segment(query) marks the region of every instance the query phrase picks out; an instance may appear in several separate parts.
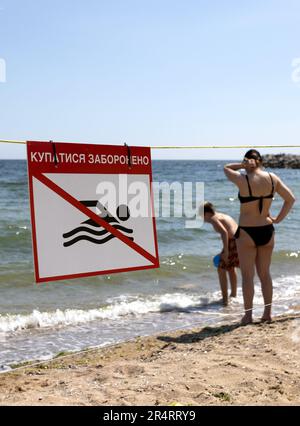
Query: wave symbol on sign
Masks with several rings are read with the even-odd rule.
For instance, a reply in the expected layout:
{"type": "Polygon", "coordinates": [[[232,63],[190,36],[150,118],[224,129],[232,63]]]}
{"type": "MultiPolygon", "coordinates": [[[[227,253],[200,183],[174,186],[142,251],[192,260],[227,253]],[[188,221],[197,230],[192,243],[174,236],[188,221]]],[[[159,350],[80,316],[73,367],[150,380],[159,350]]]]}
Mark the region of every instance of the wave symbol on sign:
{"type": "MultiPolygon", "coordinates": [[[[63,234],[63,239],[71,239],[62,243],[65,248],[73,245],[80,241],[84,240],[96,244],[104,244],[116,237],[92,219],[89,219],[81,223],[81,225],[68,232],[63,234]]],[[[125,221],[129,219],[131,213],[127,205],[119,205],[116,212],[118,219],[111,215],[105,207],[96,200],[92,200],[90,201],[81,201],[82,204],[89,207],[97,207],[101,212],[99,216],[100,217],[116,229],[126,234],[132,234],[134,230],[121,225],[119,221],[125,221]]],[[[135,238],[126,235],[132,242],[135,238]]]]}

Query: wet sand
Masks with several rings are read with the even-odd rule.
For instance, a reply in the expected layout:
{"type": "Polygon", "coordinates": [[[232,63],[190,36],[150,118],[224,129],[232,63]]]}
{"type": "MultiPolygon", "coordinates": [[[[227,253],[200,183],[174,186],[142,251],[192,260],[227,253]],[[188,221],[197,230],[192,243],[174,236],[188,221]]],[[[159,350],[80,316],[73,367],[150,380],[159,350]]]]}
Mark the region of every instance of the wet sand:
{"type": "Polygon", "coordinates": [[[161,333],[154,336],[138,338],[133,341],[106,348],[92,350],[59,357],[53,360],[39,365],[23,367],[0,375],[0,405],[105,405],[109,406],[122,405],[198,405],[300,405],[300,314],[276,317],[271,324],[257,322],[245,327],[235,324],[161,333]]]}

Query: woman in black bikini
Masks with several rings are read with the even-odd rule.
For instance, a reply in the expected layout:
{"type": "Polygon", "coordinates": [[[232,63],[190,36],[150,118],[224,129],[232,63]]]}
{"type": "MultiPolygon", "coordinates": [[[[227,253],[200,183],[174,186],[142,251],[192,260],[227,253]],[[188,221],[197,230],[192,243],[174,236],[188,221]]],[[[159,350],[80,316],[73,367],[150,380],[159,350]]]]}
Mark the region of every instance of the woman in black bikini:
{"type": "Polygon", "coordinates": [[[265,307],[264,312],[262,317],[262,321],[271,321],[271,310],[273,287],[270,272],[271,257],[274,245],[274,224],[280,223],[286,216],[295,202],[295,197],[289,188],[274,174],[262,170],[262,158],[258,151],[252,149],[247,152],[241,164],[228,164],[224,166],[224,171],[228,179],[238,186],[239,190],[238,196],[241,204],[240,211],[239,227],[235,235],[236,239],[242,278],[243,296],[244,300],[245,314],[242,320],[242,324],[245,325],[252,322],[252,315],[254,291],[254,281],[255,267],[261,283],[265,307]],[[280,212],[276,218],[270,216],[269,210],[275,193],[277,193],[283,198],[284,202],[280,212]],[[246,175],[239,173],[240,169],[246,169],[246,175]]]}

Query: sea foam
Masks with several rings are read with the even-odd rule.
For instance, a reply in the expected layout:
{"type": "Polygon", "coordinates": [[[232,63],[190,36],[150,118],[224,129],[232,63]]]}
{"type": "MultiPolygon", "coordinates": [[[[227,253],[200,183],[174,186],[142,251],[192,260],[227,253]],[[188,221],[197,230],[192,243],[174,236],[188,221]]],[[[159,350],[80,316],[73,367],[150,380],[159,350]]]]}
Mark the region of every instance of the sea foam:
{"type": "Polygon", "coordinates": [[[146,298],[138,297],[134,300],[125,296],[116,298],[111,304],[97,308],[86,310],[74,309],[58,310],[51,312],[42,312],[34,309],[32,313],[25,315],[0,315],[0,332],[4,333],[27,329],[33,329],[73,325],[80,324],[96,320],[116,320],[121,317],[143,315],[149,313],[157,313],[173,311],[185,311],[206,304],[208,300],[212,300],[216,299],[216,295],[212,294],[209,298],[202,299],[197,295],[191,295],[176,293],[150,297],[146,298]]]}

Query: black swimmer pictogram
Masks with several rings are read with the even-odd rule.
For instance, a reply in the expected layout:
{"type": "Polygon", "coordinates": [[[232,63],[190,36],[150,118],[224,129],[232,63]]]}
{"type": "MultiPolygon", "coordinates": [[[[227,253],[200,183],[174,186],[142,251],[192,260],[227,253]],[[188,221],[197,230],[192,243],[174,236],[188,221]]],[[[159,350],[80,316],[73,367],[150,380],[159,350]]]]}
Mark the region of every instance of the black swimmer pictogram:
{"type": "MultiPolygon", "coordinates": [[[[81,223],[81,225],[68,232],[63,234],[63,239],[71,239],[63,243],[63,247],[68,247],[80,241],[85,240],[95,244],[104,244],[116,237],[92,219],[89,219],[81,223]]],[[[97,207],[100,211],[100,217],[116,229],[125,233],[126,234],[132,234],[134,230],[121,225],[119,221],[125,221],[129,219],[130,215],[130,211],[127,205],[119,205],[115,212],[118,219],[113,216],[98,200],[89,200],[87,201],[79,201],[84,205],[88,207],[97,207]]],[[[134,237],[127,236],[130,240],[134,241],[134,237]]]]}

